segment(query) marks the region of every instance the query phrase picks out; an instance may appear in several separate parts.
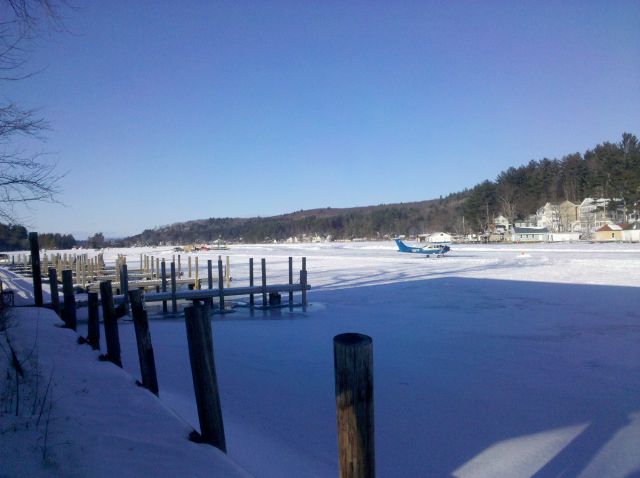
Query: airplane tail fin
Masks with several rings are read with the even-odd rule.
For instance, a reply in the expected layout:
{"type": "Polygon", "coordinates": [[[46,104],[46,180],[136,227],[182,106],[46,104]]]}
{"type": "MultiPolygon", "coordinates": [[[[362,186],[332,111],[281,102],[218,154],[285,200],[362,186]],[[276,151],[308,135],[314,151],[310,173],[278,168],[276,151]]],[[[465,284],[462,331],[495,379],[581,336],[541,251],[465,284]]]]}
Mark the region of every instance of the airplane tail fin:
{"type": "Polygon", "coordinates": [[[401,239],[395,239],[398,249],[401,252],[409,252],[412,250],[404,244],[401,239]]]}

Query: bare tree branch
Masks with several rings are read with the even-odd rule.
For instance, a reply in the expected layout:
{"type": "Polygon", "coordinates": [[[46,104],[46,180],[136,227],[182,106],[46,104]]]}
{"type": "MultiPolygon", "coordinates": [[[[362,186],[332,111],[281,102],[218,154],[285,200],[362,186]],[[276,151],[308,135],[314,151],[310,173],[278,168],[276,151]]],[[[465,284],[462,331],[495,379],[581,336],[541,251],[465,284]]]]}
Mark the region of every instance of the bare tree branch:
{"type": "MultiPolygon", "coordinates": [[[[39,140],[44,140],[43,134],[48,128],[48,123],[34,110],[23,108],[15,102],[6,100],[0,106],[0,221],[14,223],[20,219],[16,213],[16,206],[40,202],[57,202],[56,197],[60,192],[60,181],[64,175],[55,173],[56,163],[48,161],[44,154],[26,154],[15,147],[16,140],[21,137],[29,137],[39,140]]],[[[41,24],[60,21],[56,7],[52,0],[0,0],[0,81],[17,81],[25,79],[33,75],[34,71],[25,71],[28,59],[32,50],[32,42],[38,35],[38,29],[41,24]]]]}

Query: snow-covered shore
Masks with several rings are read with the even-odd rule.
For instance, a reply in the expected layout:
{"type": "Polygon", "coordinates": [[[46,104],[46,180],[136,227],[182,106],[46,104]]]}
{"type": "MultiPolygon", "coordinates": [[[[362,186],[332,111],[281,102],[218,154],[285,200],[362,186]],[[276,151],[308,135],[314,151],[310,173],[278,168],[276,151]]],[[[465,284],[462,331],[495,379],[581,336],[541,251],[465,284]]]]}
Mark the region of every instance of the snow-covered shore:
{"type": "MultiPolygon", "coordinates": [[[[34,308],[15,308],[9,311],[7,337],[20,360],[24,375],[16,392],[15,373],[2,378],[2,393],[0,421],[0,477],[119,477],[234,476],[250,476],[220,451],[208,445],[194,443],[188,440],[191,427],[148,391],[135,385],[134,377],[110,363],[98,361],[98,353],[86,345],[77,345],[77,333],[60,327],[61,322],[52,311],[34,308]]],[[[3,372],[10,370],[6,353],[0,357],[3,372]]],[[[2,335],[2,349],[9,352],[9,344],[2,335]]]]}

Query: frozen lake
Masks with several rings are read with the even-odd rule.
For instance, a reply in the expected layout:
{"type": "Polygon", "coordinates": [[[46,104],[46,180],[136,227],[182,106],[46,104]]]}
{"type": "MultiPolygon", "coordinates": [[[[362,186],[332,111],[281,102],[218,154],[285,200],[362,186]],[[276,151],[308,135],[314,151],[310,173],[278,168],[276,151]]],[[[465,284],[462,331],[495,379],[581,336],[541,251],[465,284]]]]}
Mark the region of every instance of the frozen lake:
{"type": "MultiPolygon", "coordinates": [[[[269,283],[286,282],[288,257],[293,255],[297,269],[302,256],[307,257],[311,304],[307,311],[238,312],[213,321],[214,344],[229,455],[256,476],[336,476],[337,464],[332,337],[345,331],[369,334],[374,342],[376,453],[378,476],[535,477],[557,476],[626,477],[640,472],[640,347],[640,245],[568,244],[564,245],[454,246],[448,257],[437,259],[397,253],[391,242],[290,245],[234,246],[222,254],[230,256],[234,286],[246,283],[249,257],[267,259],[269,283]]],[[[196,427],[197,422],[183,320],[152,320],[151,331],[158,370],[161,399],[196,427]]],[[[139,375],[133,327],[125,322],[120,329],[125,369],[139,375]]],[[[167,258],[174,254],[170,248],[110,250],[106,257],[125,252],[133,268],[141,252],[167,258]]],[[[202,272],[214,254],[200,254],[202,272]]]]}

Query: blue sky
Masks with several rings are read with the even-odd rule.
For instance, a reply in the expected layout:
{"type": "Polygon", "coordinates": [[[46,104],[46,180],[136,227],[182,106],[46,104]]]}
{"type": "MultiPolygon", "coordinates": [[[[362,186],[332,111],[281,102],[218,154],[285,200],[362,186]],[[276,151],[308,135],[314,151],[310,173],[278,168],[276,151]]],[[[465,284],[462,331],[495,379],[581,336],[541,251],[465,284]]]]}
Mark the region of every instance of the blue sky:
{"type": "Polygon", "coordinates": [[[603,141],[618,141],[625,130],[640,135],[640,2],[397,2],[369,1],[87,2],[76,0],[74,10],[64,11],[67,32],[46,34],[37,44],[29,65],[43,71],[29,79],[3,86],[3,95],[40,109],[52,126],[46,143],[36,148],[53,153],[63,177],[62,205],[39,204],[25,216],[35,231],[75,233],[79,238],[101,230],[111,236],[134,234],[147,228],[184,220],[212,217],[271,215],[318,207],[341,207],[431,199],[494,178],[501,170],[537,159],[581,152],[603,141]]]}

